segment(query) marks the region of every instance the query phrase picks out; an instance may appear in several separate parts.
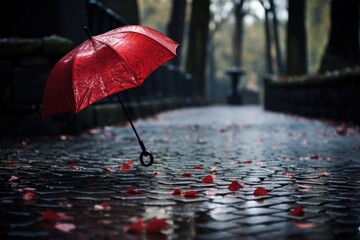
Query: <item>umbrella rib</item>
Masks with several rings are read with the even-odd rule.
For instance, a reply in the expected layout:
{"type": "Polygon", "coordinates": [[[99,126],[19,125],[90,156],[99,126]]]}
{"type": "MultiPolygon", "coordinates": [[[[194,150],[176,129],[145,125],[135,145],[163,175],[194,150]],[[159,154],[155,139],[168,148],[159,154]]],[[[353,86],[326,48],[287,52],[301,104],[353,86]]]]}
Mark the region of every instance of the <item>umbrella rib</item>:
{"type": "MultiPolygon", "coordinates": [[[[119,55],[117,51],[109,44],[94,37],[93,39],[94,39],[99,42],[107,46],[125,63],[126,62],[121,55],[119,55]]],[[[135,86],[134,87],[138,85],[136,81],[137,77],[137,74],[131,69],[126,65],[128,64],[124,64],[124,65],[128,71],[129,72],[130,72],[133,77],[134,81],[134,82],[132,82],[133,84],[135,81],[135,86]]],[[[123,78],[122,80],[124,80],[123,78]]]]}

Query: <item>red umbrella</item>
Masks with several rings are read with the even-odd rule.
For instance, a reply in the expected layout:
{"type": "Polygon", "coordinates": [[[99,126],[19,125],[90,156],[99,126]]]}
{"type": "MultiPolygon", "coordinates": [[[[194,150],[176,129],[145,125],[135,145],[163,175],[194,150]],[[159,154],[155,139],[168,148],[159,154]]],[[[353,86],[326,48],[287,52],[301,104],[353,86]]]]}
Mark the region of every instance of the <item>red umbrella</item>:
{"type": "MultiPolygon", "coordinates": [[[[56,63],[50,74],[45,87],[43,103],[43,110],[42,114],[44,118],[57,113],[68,112],[77,113],[89,105],[103,98],[127,89],[140,86],[143,82],[154,70],[167,61],[176,56],[176,49],[179,44],[156,30],[142,26],[124,26],[93,37],[85,26],[85,29],[89,39],[85,41],[66,55],[56,63]]],[[[139,141],[142,151],[140,158],[141,164],[150,166],[153,159],[152,155],[145,147],[139,137],[119,96],[117,95],[124,110],[139,141]],[[150,157],[150,164],[144,164],[142,159],[144,155],[150,157]]]]}

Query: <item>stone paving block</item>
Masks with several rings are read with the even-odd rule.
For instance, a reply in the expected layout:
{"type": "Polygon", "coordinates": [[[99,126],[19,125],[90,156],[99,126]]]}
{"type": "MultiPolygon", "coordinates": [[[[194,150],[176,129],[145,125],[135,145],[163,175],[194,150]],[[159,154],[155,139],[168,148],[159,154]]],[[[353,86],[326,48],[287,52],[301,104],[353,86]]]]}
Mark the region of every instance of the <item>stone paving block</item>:
{"type": "Polygon", "coordinates": [[[12,138],[0,143],[0,239],[184,239],[359,239],[360,215],[360,161],[359,154],[360,133],[358,127],[347,125],[347,135],[338,135],[336,123],[331,123],[266,112],[256,107],[241,107],[211,106],[166,112],[153,119],[144,119],[136,122],[137,129],[146,145],[154,154],[157,163],[147,169],[138,163],[139,146],[130,127],[104,127],[76,136],[60,136],[33,138],[12,138]],[[145,223],[153,218],[166,219],[170,227],[155,233],[127,233],[122,229],[140,218],[145,223]],[[52,222],[43,222],[38,219],[47,209],[71,215],[71,219],[52,222]],[[54,228],[56,223],[73,223],[76,228],[66,233],[54,228]],[[304,216],[291,215],[291,210],[298,205],[304,206],[304,216]],[[232,192],[227,188],[235,179],[244,187],[232,192]],[[254,190],[262,186],[268,191],[268,195],[254,197],[254,190]],[[200,194],[194,197],[186,197],[183,192],[195,189],[200,194]],[[208,175],[214,176],[214,183],[204,184],[201,180],[208,175]],[[120,165],[135,160],[130,169],[122,169],[120,165]],[[33,199],[25,200],[24,196],[28,191],[35,194],[33,199]],[[138,194],[128,194],[128,187],[142,191],[138,194]],[[178,197],[171,194],[176,189],[180,189],[181,193],[178,197]],[[191,173],[191,177],[181,177],[186,172],[191,173]],[[19,179],[9,181],[13,175],[19,179]]]}

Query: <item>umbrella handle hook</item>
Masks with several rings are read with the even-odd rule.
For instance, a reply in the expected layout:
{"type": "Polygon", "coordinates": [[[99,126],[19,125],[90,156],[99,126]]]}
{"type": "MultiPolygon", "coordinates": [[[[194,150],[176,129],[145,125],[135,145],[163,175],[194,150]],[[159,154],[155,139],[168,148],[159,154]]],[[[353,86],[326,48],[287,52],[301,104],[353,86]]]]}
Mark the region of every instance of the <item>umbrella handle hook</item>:
{"type": "Polygon", "coordinates": [[[142,152],[141,151],[139,158],[142,165],[147,167],[152,165],[153,163],[154,158],[152,153],[147,150],[146,150],[142,152]],[[144,155],[145,157],[149,157],[150,158],[148,163],[145,163],[143,159],[144,155]]]}

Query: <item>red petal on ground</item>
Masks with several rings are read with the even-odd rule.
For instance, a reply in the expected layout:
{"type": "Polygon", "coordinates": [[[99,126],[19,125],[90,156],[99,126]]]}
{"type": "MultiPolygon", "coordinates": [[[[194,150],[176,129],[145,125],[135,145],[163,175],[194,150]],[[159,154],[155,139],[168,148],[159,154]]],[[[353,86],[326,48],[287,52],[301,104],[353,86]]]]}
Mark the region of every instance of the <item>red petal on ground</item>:
{"type": "Polygon", "coordinates": [[[215,166],[216,167],[211,167],[209,171],[209,173],[213,174],[217,172],[217,167],[215,166]]]}
{"type": "Polygon", "coordinates": [[[322,174],[321,172],[319,176],[322,177],[329,177],[330,175],[330,173],[326,172],[322,172],[322,174]]]}
{"type": "Polygon", "coordinates": [[[316,154],[312,155],[311,154],[310,159],[319,159],[319,156],[316,154]]]}
{"type": "Polygon", "coordinates": [[[301,189],[310,189],[311,187],[311,186],[303,184],[298,184],[298,187],[301,189]]]}
{"type": "Polygon", "coordinates": [[[194,166],[194,169],[199,170],[205,169],[201,166],[194,166]]]}
{"type": "Polygon", "coordinates": [[[293,210],[292,208],[290,212],[291,214],[291,215],[299,217],[302,216],[306,215],[305,214],[303,210],[303,207],[301,206],[296,206],[293,210]]]}
{"type": "Polygon", "coordinates": [[[72,217],[63,213],[59,212],[59,213],[52,210],[46,210],[43,215],[39,218],[39,221],[50,221],[65,220],[72,219],[72,217]]]}
{"type": "Polygon", "coordinates": [[[131,166],[136,162],[133,160],[130,161],[126,162],[125,163],[131,166]]]}
{"type": "Polygon", "coordinates": [[[173,195],[181,195],[181,193],[182,193],[180,189],[176,189],[170,194],[173,195]]]}
{"type": "Polygon", "coordinates": [[[202,179],[202,183],[206,184],[210,184],[214,183],[214,180],[212,176],[208,175],[202,179]]]}
{"type": "Polygon", "coordinates": [[[56,223],[54,227],[59,230],[65,232],[70,232],[70,231],[75,229],[76,228],[74,224],[70,223],[56,223]]]}
{"type": "Polygon", "coordinates": [[[196,191],[194,190],[191,190],[183,192],[183,195],[186,197],[198,197],[199,195],[200,194],[196,191]]]}
{"type": "Polygon", "coordinates": [[[104,172],[107,173],[113,173],[117,171],[111,167],[106,167],[105,169],[104,167],[104,172]]]}
{"type": "Polygon", "coordinates": [[[252,162],[252,160],[246,159],[242,160],[237,161],[242,164],[251,164],[252,162]]]}
{"type": "Polygon", "coordinates": [[[14,182],[19,180],[19,178],[15,176],[11,176],[8,181],[10,182],[14,182]]]}
{"type": "Polygon", "coordinates": [[[120,167],[122,168],[120,169],[130,169],[131,167],[132,166],[127,163],[122,163],[120,167]]]}
{"type": "Polygon", "coordinates": [[[239,181],[233,181],[228,187],[229,190],[232,191],[236,191],[243,188],[243,187],[242,185],[237,182],[239,181]]]}
{"type": "Polygon", "coordinates": [[[183,177],[191,177],[194,175],[191,173],[185,172],[180,175],[183,177]]]}
{"type": "Polygon", "coordinates": [[[36,196],[36,194],[32,192],[28,192],[23,195],[23,200],[28,201],[34,200],[36,196]]]}
{"type": "Polygon", "coordinates": [[[156,175],[161,175],[161,172],[157,171],[154,171],[153,174],[156,175]]]}
{"type": "Polygon", "coordinates": [[[145,230],[148,232],[158,232],[168,227],[168,223],[163,219],[153,219],[148,221],[145,227],[145,230]]]}
{"type": "Polygon", "coordinates": [[[316,227],[316,224],[310,223],[302,223],[299,222],[295,223],[295,226],[298,228],[302,229],[306,229],[316,227]]]}
{"type": "Polygon", "coordinates": [[[256,196],[263,196],[268,195],[268,193],[266,189],[262,187],[259,187],[252,193],[256,196]]]}
{"type": "Polygon", "coordinates": [[[3,162],[6,167],[16,167],[16,163],[12,161],[5,161],[3,162]]]}
{"type": "Polygon", "coordinates": [[[123,230],[124,232],[133,233],[140,233],[144,231],[145,230],[145,226],[142,221],[141,219],[138,219],[136,223],[129,225],[124,227],[123,230]]]}
{"type": "Polygon", "coordinates": [[[132,194],[142,194],[143,192],[139,190],[136,190],[131,187],[128,187],[127,192],[127,193],[132,194]]]}
{"type": "Polygon", "coordinates": [[[284,171],[283,174],[284,175],[285,175],[291,179],[295,178],[295,175],[292,173],[288,171],[284,171]]]}
{"type": "Polygon", "coordinates": [[[109,203],[108,202],[104,202],[100,204],[95,204],[94,207],[95,210],[103,210],[107,211],[111,209],[111,207],[109,203]]]}
{"type": "Polygon", "coordinates": [[[68,164],[68,168],[71,169],[78,169],[78,165],[74,163],[70,164],[68,164]]]}

